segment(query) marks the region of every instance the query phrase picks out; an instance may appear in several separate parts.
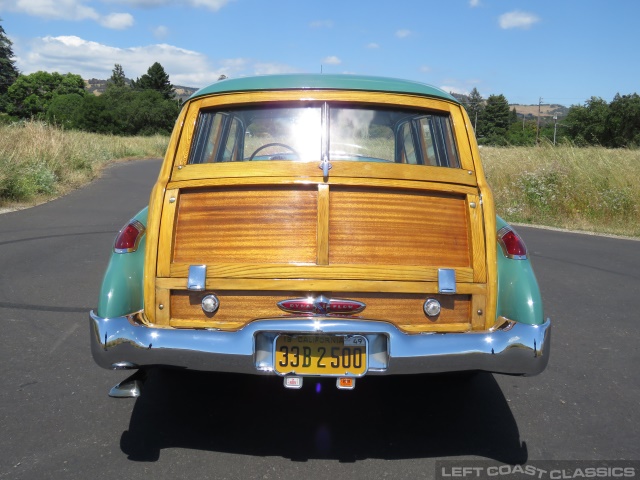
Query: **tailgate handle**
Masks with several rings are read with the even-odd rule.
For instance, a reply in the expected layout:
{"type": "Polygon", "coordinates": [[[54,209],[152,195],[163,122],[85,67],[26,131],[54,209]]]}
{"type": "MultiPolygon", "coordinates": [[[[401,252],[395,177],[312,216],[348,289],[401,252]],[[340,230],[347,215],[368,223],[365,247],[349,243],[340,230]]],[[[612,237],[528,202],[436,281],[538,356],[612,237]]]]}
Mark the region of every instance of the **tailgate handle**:
{"type": "Polygon", "coordinates": [[[454,269],[438,269],[438,292],[441,294],[456,294],[456,277],[454,269]]]}

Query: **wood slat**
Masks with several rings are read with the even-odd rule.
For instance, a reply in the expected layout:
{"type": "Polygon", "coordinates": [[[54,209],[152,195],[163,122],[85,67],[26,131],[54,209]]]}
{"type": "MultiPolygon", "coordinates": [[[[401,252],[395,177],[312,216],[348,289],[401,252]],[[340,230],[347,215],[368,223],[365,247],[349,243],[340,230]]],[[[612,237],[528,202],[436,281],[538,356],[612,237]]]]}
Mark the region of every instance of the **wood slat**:
{"type": "Polygon", "coordinates": [[[317,235],[317,265],[329,265],[329,199],[329,185],[321,184],[318,187],[317,235]]]}
{"type": "Polygon", "coordinates": [[[393,190],[335,187],[330,190],[329,256],[331,264],[361,264],[417,266],[470,267],[469,234],[465,201],[464,197],[393,190]]]}
{"type": "MultiPolygon", "coordinates": [[[[207,279],[321,279],[402,281],[421,282],[436,282],[438,278],[438,267],[426,267],[400,266],[392,268],[382,265],[330,265],[326,266],[304,265],[262,264],[241,264],[218,263],[207,266],[207,279]]],[[[170,277],[188,277],[189,264],[181,263],[175,263],[171,265],[170,277]]],[[[456,277],[458,283],[473,283],[473,271],[469,268],[457,268],[456,277]]]]}
{"type": "MultiPolygon", "coordinates": [[[[270,290],[309,292],[379,292],[402,293],[415,293],[419,294],[428,293],[434,294],[438,292],[438,282],[373,281],[369,280],[349,280],[333,279],[329,280],[315,279],[245,279],[223,278],[207,278],[206,289],[245,290],[257,291],[270,290]]],[[[156,278],[156,284],[159,288],[174,289],[186,289],[187,283],[187,278],[171,277],[173,278],[156,278]]],[[[487,289],[485,284],[465,283],[467,284],[457,283],[457,292],[461,294],[486,294],[487,289]]]]}
{"type": "Polygon", "coordinates": [[[469,235],[473,240],[471,254],[472,252],[472,263],[474,271],[474,282],[486,282],[486,257],[485,246],[484,223],[482,215],[482,204],[478,195],[467,195],[467,206],[469,214],[469,235]]]}
{"type": "MultiPolygon", "coordinates": [[[[300,292],[259,292],[231,291],[201,292],[173,291],[171,295],[171,325],[185,327],[207,326],[211,328],[236,329],[256,319],[271,318],[291,318],[301,316],[284,312],[277,307],[277,302],[289,298],[300,297],[300,292]],[[202,312],[201,301],[204,296],[215,292],[220,302],[220,307],[214,315],[202,312]]],[[[438,299],[443,307],[439,317],[430,318],[424,314],[423,305],[428,295],[394,294],[373,294],[353,293],[348,295],[349,299],[366,303],[365,310],[352,318],[364,318],[372,320],[389,322],[414,331],[428,331],[432,328],[436,328],[440,331],[445,330],[452,325],[468,325],[471,301],[469,295],[456,295],[450,296],[432,295],[428,297],[438,299]]]]}
{"type": "MultiPolygon", "coordinates": [[[[232,162],[205,164],[180,165],[181,168],[175,167],[172,173],[172,182],[192,181],[207,179],[236,178],[281,178],[286,177],[307,178],[322,182],[323,178],[322,172],[318,167],[318,162],[296,162],[288,161],[232,162]]],[[[391,181],[416,181],[440,183],[476,187],[476,175],[471,171],[461,169],[416,165],[385,163],[341,161],[332,161],[332,168],[328,179],[339,181],[343,178],[378,179],[387,179],[391,181]]]]}
{"type": "Polygon", "coordinates": [[[212,264],[220,260],[231,263],[316,263],[317,254],[317,190],[313,187],[296,186],[292,187],[278,187],[230,188],[211,190],[184,190],[181,195],[175,237],[173,261],[192,264],[212,264]]]}

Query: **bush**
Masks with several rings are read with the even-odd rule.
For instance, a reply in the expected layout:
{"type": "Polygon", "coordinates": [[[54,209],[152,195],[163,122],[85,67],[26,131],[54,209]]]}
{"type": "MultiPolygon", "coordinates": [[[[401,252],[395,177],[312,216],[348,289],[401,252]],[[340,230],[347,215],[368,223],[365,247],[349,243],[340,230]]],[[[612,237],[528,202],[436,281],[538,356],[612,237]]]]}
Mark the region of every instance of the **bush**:
{"type": "Polygon", "coordinates": [[[40,198],[49,198],[63,193],[86,183],[95,177],[102,167],[112,160],[124,158],[155,158],[163,156],[168,143],[168,136],[136,137],[123,137],[68,131],[40,122],[20,122],[7,126],[0,126],[0,203],[29,201],[40,198]]]}

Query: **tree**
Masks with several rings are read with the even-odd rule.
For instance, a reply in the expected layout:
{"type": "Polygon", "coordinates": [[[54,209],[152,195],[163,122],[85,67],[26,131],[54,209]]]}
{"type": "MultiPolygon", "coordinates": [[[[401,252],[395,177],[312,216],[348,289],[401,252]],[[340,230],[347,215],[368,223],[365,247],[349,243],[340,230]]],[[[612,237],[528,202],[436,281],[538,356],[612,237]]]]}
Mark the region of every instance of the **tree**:
{"type": "Polygon", "coordinates": [[[609,105],[604,131],[604,141],[606,146],[616,148],[634,146],[640,146],[640,96],[635,93],[630,95],[622,95],[617,94],[609,105]]]}
{"type": "Polygon", "coordinates": [[[12,48],[12,43],[6,35],[2,25],[0,25],[0,111],[4,110],[5,96],[9,88],[15,81],[19,74],[19,70],[15,67],[14,54],[12,48]]]}
{"type": "Polygon", "coordinates": [[[172,100],[175,96],[174,88],[169,80],[169,76],[159,62],[155,62],[144,75],[132,82],[133,88],[140,90],[154,90],[160,93],[166,100],[172,100]]]}
{"type": "Polygon", "coordinates": [[[506,137],[510,124],[510,111],[508,101],[501,93],[500,95],[490,95],[487,99],[483,114],[483,121],[482,128],[480,132],[487,140],[483,143],[506,144],[506,137]]]}
{"type": "Polygon", "coordinates": [[[564,122],[566,126],[567,133],[571,139],[579,143],[583,143],[591,145],[600,145],[605,146],[607,143],[605,132],[605,127],[609,110],[609,106],[607,102],[599,97],[592,97],[582,105],[577,105],[571,106],[564,122]]]}
{"type": "Polygon", "coordinates": [[[78,122],[77,118],[84,101],[84,97],[76,93],[58,95],[53,98],[48,107],[46,113],[46,118],[48,122],[59,126],[72,129],[78,127],[78,122]]]}
{"type": "Polygon", "coordinates": [[[126,86],[126,79],[125,74],[123,68],[120,64],[115,64],[112,74],[110,78],[107,82],[107,88],[112,87],[117,87],[121,88],[126,86]]]}
{"type": "Polygon", "coordinates": [[[49,105],[56,96],[61,95],[75,94],[85,96],[85,87],[84,80],[78,75],[70,73],[63,75],[56,72],[52,73],[39,71],[28,75],[19,75],[15,82],[10,86],[7,92],[7,112],[21,118],[44,118],[49,105]]]}
{"type": "Polygon", "coordinates": [[[77,112],[77,126],[84,130],[97,133],[105,133],[117,135],[149,135],[158,133],[169,134],[173,127],[179,112],[179,104],[175,101],[166,99],[158,92],[150,89],[138,90],[126,88],[110,88],[102,95],[98,96],[88,95],[77,112]]]}
{"type": "Polygon", "coordinates": [[[474,87],[469,96],[468,101],[465,105],[465,107],[476,132],[476,136],[479,129],[479,125],[482,121],[482,116],[484,109],[484,100],[476,88],[474,87]]]}

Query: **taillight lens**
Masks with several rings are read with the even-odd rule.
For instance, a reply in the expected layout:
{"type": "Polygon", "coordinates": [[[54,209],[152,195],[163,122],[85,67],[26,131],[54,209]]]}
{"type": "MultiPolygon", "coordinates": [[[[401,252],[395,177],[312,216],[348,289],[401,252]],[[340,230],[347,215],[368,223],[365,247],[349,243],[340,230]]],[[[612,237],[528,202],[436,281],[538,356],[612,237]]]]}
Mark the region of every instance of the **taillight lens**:
{"type": "Polygon", "coordinates": [[[502,228],[498,233],[498,241],[502,249],[505,256],[512,259],[524,259],[528,258],[526,246],[522,239],[512,228],[507,226],[502,228]]]}
{"type": "Polygon", "coordinates": [[[128,253],[136,251],[145,229],[144,225],[137,220],[133,220],[122,228],[117,235],[114,247],[115,253],[128,253]]]}

